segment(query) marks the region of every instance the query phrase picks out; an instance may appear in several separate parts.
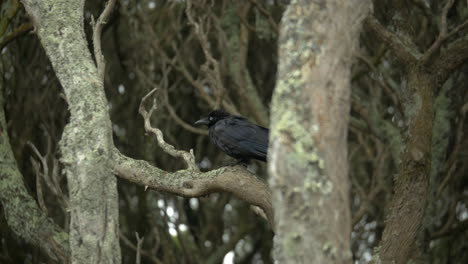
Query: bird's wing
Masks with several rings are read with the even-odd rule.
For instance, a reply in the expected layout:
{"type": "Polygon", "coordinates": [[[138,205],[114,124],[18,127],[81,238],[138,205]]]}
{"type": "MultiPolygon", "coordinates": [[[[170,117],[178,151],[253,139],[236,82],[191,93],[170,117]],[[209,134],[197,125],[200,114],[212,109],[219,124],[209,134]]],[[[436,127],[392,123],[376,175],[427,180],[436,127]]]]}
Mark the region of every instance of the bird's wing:
{"type": "Polygon", "coordinates": [[[265,128],[255,125],[243,118],[234,117],[217,122],[214,128],[214,135],[216,143],[219,147],[229,154],[236,156],[239,156],[247,158],[257,158],[265,161],[267,153],[269,130],[265,128]]]}

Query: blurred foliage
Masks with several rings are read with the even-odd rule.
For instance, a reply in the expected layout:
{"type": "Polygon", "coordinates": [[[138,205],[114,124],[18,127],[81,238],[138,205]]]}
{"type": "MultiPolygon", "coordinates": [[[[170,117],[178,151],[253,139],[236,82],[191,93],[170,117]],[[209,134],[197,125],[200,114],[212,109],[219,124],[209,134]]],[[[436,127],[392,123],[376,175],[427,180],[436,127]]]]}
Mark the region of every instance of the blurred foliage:
{"type": "MultiPolygon", "coordinates": [[[[269,103],[276,79],[278,25],[285,7],[285,1],[258,0],[242,1],[194,1],[188,12],[185,1],[121,0],[104,30],[102,44],[107,67],[105,85],[113,127],[115,144],[125,154],[134,158],[147,160],[167,171],[182,169],[183,163],[169,156],[158,148],[153,137],[145,135],[142,119],[138,114],[138,106],[142,97],[156,86],[159,107],[151,121],[163,131],[166,140],[178,148],[188,150],[193,148],[201,168],[207,170],[226,165],[228,158],[209,143],[204,131],[190,125],[196,120],[218,106],[245,116],[259,123],[267,124],[269,103]]],[[[187,199],[150,191],[125,181],[119,181],[121,241],[123,263],[135,263],[137,233],[144,238],[141,263],[221,263],[227,252],[234,251],[234,263],[272,263],[272,232],[264,220],[252,213],[248,205],[222,192],[198,199],[187,199]]],[[[402,130],[406,127],[399,96],[406,83],[401,78],[403,68],[394,59],[385,45],[378,42],[365,31],[361,37],[361,45],[353,71],[351,120],[349,134],[349,151],[353,224],[353,251],[356,262],[366,263],[380,240],[388,201],[392,195],[392,179],[397,172],[402,130]]],[[[16,38],[0,51],[1,76],[6,95],[6,110],[11,143],[21,171],[32,196],[44,202],[49,216],[67,230],[69,220],[66,211],[66,179],[60,172],[58,144],[68,117],[67,108],[60,85],[36,35],[27,34],[16,38]],[[38,158],[28,143],[32,143],[47,160],[49,174],[60,184],[65,197],[53,193],[46,184],[38,185],[37,173],[45,171],[43,167],[35,168],[32,161],[38,158]]],[[[429,235],[426,247],[432,263],[468,263],[468,234],[467,230],[468,198],[466,115],[468,96],[468,65],[463,65],[437,93],[433,148],[433,173],[425,227],[429,235]]],[[[437,36],[439,15],[443,1],[413,1],[386,0],[374,2],[376,16],[390,29],[404,22],[407,35],[422,49],[427,49],[437,36]]],[[[45,259],[36,248],[17,239],[7,226],[0,208],[0,263],[43,263],[45,259]]],[[[21,5],[8,20],[5,28],[0,22],[0,41],[29,21],[21,5]]],[[[448,15],[449,28],[454,28],[468,18],[467,2],[458,0],[448,15]]],[[[87,1],[85,16],[85,29],[90,44],[92,17],[96,18],[103,8],[106,1],[87,1]]],[[[17,0],[2,1],[2,18],[11,11],[17,0]]],[[[253,163],[259,177],[266,177],[265,164],[253,163]]]]}

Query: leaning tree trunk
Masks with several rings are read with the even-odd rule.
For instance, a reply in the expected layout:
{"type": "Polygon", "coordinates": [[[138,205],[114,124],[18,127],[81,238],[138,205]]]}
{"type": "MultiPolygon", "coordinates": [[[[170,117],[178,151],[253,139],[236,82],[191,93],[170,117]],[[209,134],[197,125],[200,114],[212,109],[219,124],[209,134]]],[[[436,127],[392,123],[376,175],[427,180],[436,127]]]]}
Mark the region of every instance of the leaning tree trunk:
{"type": "Polygon", "coordinates": [[[273,192],[273,203],[275,210],[276,235],[275,240],[275,258],[281,263],[351,263],[350,238],[351,230],[347,154],[347,128],[350,106],[350,68],[353,54],[359,35],[361,20],[367,10],[368,3],[364,1],[342,1],[338,0],[322,1],[293,0],[283,17],[280,36],[278,82],[274,92],[272,106],[269,163],[270,182],[273,192]]]}
{"type": "Polygon", "coordinates": [[[37,29],[37,33],[64,90],[70,113],[70,120],[66,127],[60,144],[63,164],[67,177],[69,190],[71,222],[69,237],[72,263],[120,263],[120,252],[118,231],[118,208],[116,180],[112,173],[110,159],[111,151],[113,146],[111,125],[102,81],[94,64],[86,42],[83,27],[83,18],[84,0],[43,0],[39,1],[23,0],[26,10],[30,14],[37,29]]]}

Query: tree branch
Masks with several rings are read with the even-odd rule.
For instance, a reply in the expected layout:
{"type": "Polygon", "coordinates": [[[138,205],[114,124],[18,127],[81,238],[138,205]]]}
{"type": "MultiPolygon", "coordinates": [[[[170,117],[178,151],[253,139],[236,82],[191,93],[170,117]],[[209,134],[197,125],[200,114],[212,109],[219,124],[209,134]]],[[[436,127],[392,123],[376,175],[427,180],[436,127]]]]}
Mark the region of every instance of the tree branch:
{"type": "Polygon", "coordinates": [[[416,56],[419,56],[420,54],[413,45],[403,43],[402,39],[397,35],[387,30],[374,16],[370,15],[364,21],[364,27],[371,32],[384,43],[388,43],[390,48],[394,53],[397,59],[406,65],[410,64],[415,63],[417,59],[416,56]]]}
{"type": "Polygon", "coordinates": [[[450,45],[447,49],[443,50],[440,55],[435,60],[431,65],[429,69],[436,75],[436,79],[439,84],[443,84],[454,70],[455,70],[468,59],[468,40],[457,40],[454,44],[450,45]]]}
{"type": "Polygon", "coordinates": [[[116,0],[109,0],[106,4],[104,10],[99,17],[94,27],[93,35],[93,39],[94,53],[96,61],[98,73],[100,80],[104,81],[105,69],[105,62],[104,58],[102,54],[101,45],[101,35],[104,25],[107,24],[109,18],[115,6],[116,0]]]}
{"type": "Polygon", "coordinates": [[[11,42],[17,38],[24,35],[32,30],[33,30],[34,26],[30,23],[26,23],[21,25],[12,32],[9,34],[4,36],[0,36],[0,50],[3,50],[4,46],[5,47],[11,42]]]}
{"type": "Polygon", "coordinates": [[[440,20],[440,30],[439,34],[437,38],[431,46],[425,53],[423,58],[422,59],[423,63],[427,63],[432,57],[440,48],[443,43],[448,37],[447,16],[447,14],[450,9],[453,5],[454,4],[454,0],[447,0],[446,4],[442,10],[440,20]]]}
{"type": "Polygon", "coordinates": [[[195,171],[199,170],[195,162],[195,158],[192,150],[189,152],[177,150],[171,145],[165,142],[163,136],[162,132],[157,128],[152,127],[150,119],[152,114],[157,108],[156,99],[153,100],[153,104],[149,111],[146,110],[144,106],[145,101],[155,92],[158,90],[155,88],[143,97],[139,108],[139,112],[144,119],[144,123],[145,131],[153,133],[156,136],[158,144],[165,152],[174,157],[178,157],[183,159],[187,165],[188,168],[195,171]]]}
{"type": "Polygon", "coordinates": [[[266,183],[257,177],[242,166],[226,167],[207,172],[201,172],[193,170],[185,170],[169,173],[151,165],[147,162],[142,160],[135,160],[123,155],[116,149],[114,155],[114,172],[117,176],[140,185],[148,187],[157,191],[165,192],[186,197],[200,197],[212,193],[221,191],[230,193],[240,199],[249,203],[260,207],[265,213],[272,227],[273,227],[273,210],[271,202],[271,193],[266,183]]]}

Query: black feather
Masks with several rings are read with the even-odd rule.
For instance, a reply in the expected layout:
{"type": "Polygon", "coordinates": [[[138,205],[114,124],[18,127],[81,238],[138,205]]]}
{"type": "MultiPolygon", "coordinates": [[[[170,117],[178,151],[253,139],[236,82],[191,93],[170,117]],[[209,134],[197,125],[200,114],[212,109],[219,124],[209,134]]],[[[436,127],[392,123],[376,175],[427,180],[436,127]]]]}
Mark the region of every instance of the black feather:
{"type": "Polygon", "coordinates": [[[267,155],[269,131],[268,129],[254,124],[242,117],[229,115],[229,114],[221,110],[212,111],[207,118],[197,121],[196,124],[206,124],[209,128],[209,136],[212,142],[227,154],[237,159],[245,161],[252,159],[266,161],[267,155]]]}

